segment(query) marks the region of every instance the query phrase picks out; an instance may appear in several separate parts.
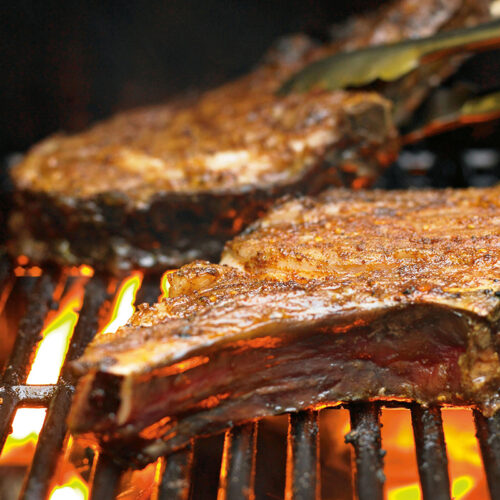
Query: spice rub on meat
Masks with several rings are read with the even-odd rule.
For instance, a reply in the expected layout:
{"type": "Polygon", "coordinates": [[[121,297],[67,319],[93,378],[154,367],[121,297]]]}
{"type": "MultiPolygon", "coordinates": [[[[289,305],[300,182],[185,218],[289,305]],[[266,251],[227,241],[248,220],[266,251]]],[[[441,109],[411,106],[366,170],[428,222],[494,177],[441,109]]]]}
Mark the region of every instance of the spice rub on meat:
{"type": "Polygon", "coordinates": [[[258,216],[279,195],[304,189],[313,191],[325,185],[339,183],[338,157],[351,151],[353,169],[359,167],[370,179],[375,174],[370,165],[356,163],[354,149],[364,153],[375,166],[383,156],[387,161],[393,155],[396,133],[391,120],[389,102],[375,94],[341,92],[291,96],[277,101],[270,95],[231,97],[229,90],[207,95],[195,106],[174,113],[170,107],[128,114],[96,127],[85,134],[67,138],[52,138],[37,146],[12,173],[17,190],[13,195],[17,203],[10,217],[11,253],[28,255],[34,261],[53,260],[63,264],[86,263],[96,268],[118,273],[132,268],[159,269],[172,268],[199,257],[218,258],[225,241],[258,216]]]}
{"type": "Polygon", "coordinates": [[[80,378],[68,423],[74,433],[92,433],[106,449],[122,458],[143,464],[186,444],[194,436],[208,434],[254,418],[345,401],[387,399],[478,406],[487,416],[500,408],[499,326],[500,322],[500,186],[486,189],[402,191],[395,192],[330,190],[315,198],[305,197],[284,202],[227,245],[219,265],[197,261],[169,274],[170,297],[151,307],[143,306],[117,334],[98,335],[72,367],[80,378]]]}
{"type": "MultiPolygon", "coordinates": [[[[397,133],[392,120],[390,102],[379,95],[368,92],[318,92],[280,97],[274,94],[286,78],[310,62],[337,51],[431,35],[438,31],[481,22],[489,17],[487,0],[399,0],[335,29],[335,40],[320,47],[305,36],[300,35],[283,40],[270,52],[259,67],[248,75],[190,100],[185,99],[122,114],[73,136],[56,135],[33,147],[24,160],[12,169],[15,204],[9,223],[11,234],[9,250],[16,255],[23,254],[37,262],[50,260],[65,264],[86,263],[100,269],[119,272],[134,268],[155,269],[178,266],[197,258],[218,258],[225,241],[259,216],[278,197],[287,193],[314,193],[327,186],[367,186],[398,151],[397,133]]],[[[445,72],[438,70],[433,77],[413,77],[409,80],[412,90],[398,84],[389,95],[405,102],[404,109],[411,110],[421,101],[426,89],[457,66],[444,61],[445,72]]]]}

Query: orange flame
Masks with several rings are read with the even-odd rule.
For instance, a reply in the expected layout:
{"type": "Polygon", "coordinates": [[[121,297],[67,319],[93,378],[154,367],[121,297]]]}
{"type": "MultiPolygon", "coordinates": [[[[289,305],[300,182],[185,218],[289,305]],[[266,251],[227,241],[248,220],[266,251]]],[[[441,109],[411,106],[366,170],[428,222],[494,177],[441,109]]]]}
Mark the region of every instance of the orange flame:
{"type": "Polygon", "coordinates": [[[136,271],[123,281],[116,295],[110,320],[107,325],[103,328],[101,333],[113,333],[121,326],[125,325],[135,311],[135,306],[134,306],[136,295],[142,283],[143,273],[138,271],[136,271]]]}
{"type": "Polygon", "coordinates": [[[69,301],[63,309],[59,311],[56,317],[45,329],[42,334],[43,338],[38,347],[36,355],[27,379],[27,384],[55,384],[59,378],[60,370],[68,348],[70,340],[77,322],[79,315],[78,311],[81,307],[83,294],[69,301]]]}
{"type": "MultiPolygon", "coordinates": [[[[59,308],[55,314],[49,314],[41,333],[42,340],[38,344],[33,362],[27,378],[27,384],[53,384],[57,383],[62,365],[79,315],[79,310],[82,304],[86,279],[77,279],[62,301],[59,308]]],[[[46,408],[18,408],[15,414],[12,425],[12,430],[7,439],[1,455],[1,460],[17,461],[12,457],[8,456],[15,449],[21,447],[33,450],[46,416],[46,408]]],[[[22,453],[24,460],[29,459],[29,453],[22,453]]]]}
{"type": "Polygon", "coordinates": [[[169,294],[169,290],[170,286],[168,280],[168,275],[175,271],[176,270],[168,270],[162,275],[160,287],[162,292],[158,300],[161,301],[164,299],[168,298],[169,294]]]}
{"type": "MultiPolygon", "coordinates": [[[[454,480],[452,486],[452,498],[455,500],[474,498],[480,498],[470,496],[467,494],[472,493],[475,483],[474,479],[470,476],[462,476],[454,480]]],[[[421,500],[422,497],[419,484],[412,484],[412,485],[391,489],[388,494],[388,500],[421,500]]]]}
{"type": "Polygon", "coordinates": [[[61,485],[56,486],[52,491],[49,497],[49,500],[87,500],[88,496],[88,489],[87,484],[83,481],[77,475],[73,475],[68,481],[61,485]]]}
{"type": "MultiPolygon", "coordinates": [[[[63,299],[57,312],[48,315],[41,334],[42,339],[39,343],[27,380],[27,384],[53,384],[57,383],[62,365],[78,318],[84,295],[84,285],[95,272],[88,265],[66,269],[66,276],[76,276],[75,283],[63,299]]],[[[12,454],[18,457],[20,463],[26,463],[30,461],[47,413],[46,408],[18,408],[14,418],[11,433],[8,437],[2,453],[2,461],[12,462],[12,454]]],[[[111,333],[126,322],[134,311],[134,305],[136,294],[142,282],[143,273],[135,272],[124,280],[116,294],[109,322],[103,329],[103,333],[111,333]]],[[[50,500],[85,500],[89,497],[86,483],[78,475],[75,469],[67,469],[49,495],[50,500]]],[[[22,258],[17,262],[21,265],[16,273],[19,276],[36,275],[36,269],[23,267],[28,264],[28,260],[22,258]]],[[[62,283],[54,291],[54,300],[58,299],[64,288],[62,283]]]]}
{"type": "Polygon", "coordinates": [[[450,409],[443,409],[443,425],[447,448],[450,476],[452,487],[452,495],[455,499],[474,500],[482,500],[488,498],[488,490],[479,450],[479,446],[475,436],[475,429],[471,410],[465,409],[450,409]]]}
{"type": "Polygon", "coordinates": [[[4,447],[0,456],[0,463],[7,462],[11,465],[16,464],[22,465],[27,463],[31,460],[38,438],[38,436],[45,420],[47,410],[44,408],[19,408],[16,412],[12,424],[12,430],[6,440],[4,447]]]}
{"type": "Polygon", "coordinates": [[[396,488],[389,490],[388,496],[388,500],[421,500],[421,495],[420,488],[418,484],[412,484],[412,485],[396,488]]]}
{"type": "MultiPolygon", "coordinates": [[[[115,298],[109,320],[105,327],[102,329],[101,334],[112,333],[119,327],[126,323],[135,310],[134,305],[137,293],[142,283],[143,277],[143,273],[139,272],[133,272],[130,276],[123,281],[115,295],[115,298]]],[[[69,480],[58,486],[53,489],[49,498],[51,500],[87,500],[88,496],[88,489],[85,483],[74,474],[69,480]]],[[[146,468],[138,478],[135,473],[133,481],[135,487],[137,482],[141,484],[151,483],[151,489],[156,465],[154,467],[146,468]]],[[[124,498],[128,498],[125,494],[124,498]]]]}
{"type": "MultiPolygon", "coordinates": [[[[481,500],[488,497],[487,488],[474,430],[471,411],[464,409],[455,410],[445,409],[443,413],[443,424],[448,458],[452,496],[456,500],[481,500]]],[[[387,450],[385,461],[385,467],[387,495],[388,500],[421,500],[422,495],[418,477],[413,434],[409,411],[402,409],[384,409],[382,416],[383,427],[382,432],[383,448],[387,450]]]]}

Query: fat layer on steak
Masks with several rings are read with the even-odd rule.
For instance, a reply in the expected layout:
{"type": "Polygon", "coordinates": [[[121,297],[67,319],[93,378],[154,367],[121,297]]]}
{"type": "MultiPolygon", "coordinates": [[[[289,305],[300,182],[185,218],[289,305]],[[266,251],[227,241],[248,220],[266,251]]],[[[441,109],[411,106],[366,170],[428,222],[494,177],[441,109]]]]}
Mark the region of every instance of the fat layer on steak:
{"type": "Polygon", "coordinates": [[[157,304],[140,308],[126,325],[113,334],[99,334],[72,368],[80,378],[69,420],[70,429],[76,433],[93,433],[104,447],[119,457],[144,463],[184,445],[194,436],[208,434],[254,418],[307,408],[317,408],[342,401],[390,399],[477,406],[488,416],[500,407],[499,387],[500,259],[500,186],[488,189],[401,191],[395,192],[331,190],[317,196],[286,200],[226,246],[220,265],[197,261],[169,274],[170,297],[157,304]]]}
{"type": "MultiPolygon", "coordinates": [[[[488,0],[400,0],[368,15],[356,18],[333,30],[334,42],[319,46],[304,36],[291,37],[278,43],[257,69],[248,75],[193,99],[181,99],[165,104],[122,114],[73,136],[56,135],[33,147],[24,160],[12,170],[15,206],[9,222],[11,236],[9,248],[14,255],[24,254],[36,261],[52,260],[64,264],[89,264],[97,268],[118,272],[134,268],[152,269],[178,266],[197,258],[217,259],[225,241],[263,213],[277,197],[287,193],[314,193],[326,186],[367,186],[394,156],[398,148],[390,102],[377,94],[364,92],[318,92],[280,97],[274,94],[287,77],[310,62],[337,51],[431,35],[438,31],[477,23],[488,18],[488,0]]],[[[407,114],[418,105],[429,88],[456,68],[451,59],[431,68],[433,76],[417,71],[410,77],[387,87],[387,95],[398,104],[398,114],[407,114]]]]}

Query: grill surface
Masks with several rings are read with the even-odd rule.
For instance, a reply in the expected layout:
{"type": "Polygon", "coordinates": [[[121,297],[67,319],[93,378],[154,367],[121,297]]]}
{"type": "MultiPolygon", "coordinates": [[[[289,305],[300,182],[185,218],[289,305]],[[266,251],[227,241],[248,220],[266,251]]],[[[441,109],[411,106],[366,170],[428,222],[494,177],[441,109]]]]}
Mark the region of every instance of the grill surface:
{"type": "MultiPolygon", "coordinates": [[[[103,308],[109,299],[109,279],[98,275],[90,278],[86,286],[83,304],[58,383],[54,385],[38,386],[26,385],[27,374],[45,317],[50,309],[58,306],[52,302],[57,283],[65,279],[67,288],[73,279],[53,270],[39,277],[14,278],[8,264],[5,260],[0,263],[0,289],[8,293],[14,280],[26,298],[27,307],[20,320],[15,342],[0,383],[0,447],[4,446],[16,408],[23,406],[42,406],[48,408],[46,420],[39,437],[34,457],[20,497],[27,500],[46,498],[66,434],[65,419],[70,406],[73,389],[72,381],[67,369],[68,362],[78,357],[98,329],[103,308]]],[[[355,456],[355,489],[359,499],[382,500],[384,479],[380,431],[380,403],[359,403],[346,406],[350,410],[351,430],[345,440],[353,445],[355,456]]],[[[319,451],[318,412],[307,411],[289,415],[285,499],[314,499],[319,497],[319,451]]],[[[420,479],[424,499],[450,499],[450,485],[440,408],[425,408],[411,404],[387,404],[391,406],[403,406],[411,410],[420,479]]],[[[219,500],[250,499],[254,497],[255,458],[258,423],[250,423],[244,426],[226,431],[218,495],[219,500]]],[[[163,459],[155,494],[158,499],[189,499],[192,481],[193,446],[163,459]]],[[[476,410],[474,417],[491,498],[500,498],[500,414],[486,419],[476,410]]],[[[104,455],[95,455],[90,481],[91,498],[101,500],[115,498],[122,471],[104,455]]],[[[146,277],[135,302],[154,302],[159,294],[159,277],[146,277]]]]}

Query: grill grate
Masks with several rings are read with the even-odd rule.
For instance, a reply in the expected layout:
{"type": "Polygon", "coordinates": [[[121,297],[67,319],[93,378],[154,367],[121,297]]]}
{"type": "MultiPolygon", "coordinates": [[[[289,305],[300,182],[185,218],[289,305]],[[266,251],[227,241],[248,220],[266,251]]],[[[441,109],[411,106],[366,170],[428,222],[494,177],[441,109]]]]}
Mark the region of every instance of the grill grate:
{"type": "MultiPolygon", "coordinates": [[[[0,304],[5,304],[6,299],[2,300],[2,290],[13,290],[13,280],[26,300],[26,309],[20,320],[17,335],[10,356],[0,380],[0,451],[4,446],[16,409],[23,406],[48,407],[47,417],[40,434],[33,460],[21,493],[21,499],[38,500],[47,496],[66,435],[66,419],[74,389],[68,369],[68,362],[78,357],[99,328],[99,318],[111,298],[109,290],[112,279],[98,275],[90,278],[85,288],[84,300],[58,383],[53,385],[27,385],[26,380],[35,348],[47,313],[59,305],[52,300],[59,284],[65,280],[67,288],[72,278],[53,269],[39,277],[14,278],[5,260],[0,262],[0,304]]],[[[380,403],[357,403],[345,406],[350,410],[351,430],[345,440],[353,445],[355,456],[355,487],[357,497],[362,500],[382,500],[384,492],[383,452],[381,448],[380,419],[380,403]]],[[[319,497],[319,441],[318,412],[304,411],[289,415],[285,499],[293,500],[311,500],[319,497]]],[[[418,466],[423,495],[426,500],[450,499],[450,484],[440,407],[424,408],[414,404],[388,404],[384,406],[403,406],[411,410],[418,466]]],[[[218,494],[218,500],[253,499],[254,495],[255,460],[258,426],[256,422],[226,431],[218,494]]],[[[190,497],[194,443],[189,447],[161,460],[154,498],[186,500],[190,497]]],[[[491,498],[500,498],[500,414],[486,419],[480,412],[474,411],[474,418],[491,498]]],[[[117,494],[119,482],[124,472],[104,455],[95,455],[93,462],[90,483],[91,499],[113,499],[117,494]]],[[[152,276],[145,279],[137,297],[137,303],[155,301],[159,294],[159,277],[152,276]]]]}
{"type": "Polygon", "coordinates": [[[318,436],[319,432],[318,423],[318,412],[304,411],[289,415],[288,442],[286,487],[285,489],[290,499],[299,499],[316,498],[319,493],[319,449],[318,436]]]}

